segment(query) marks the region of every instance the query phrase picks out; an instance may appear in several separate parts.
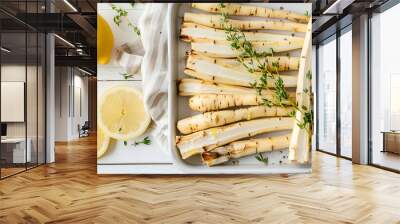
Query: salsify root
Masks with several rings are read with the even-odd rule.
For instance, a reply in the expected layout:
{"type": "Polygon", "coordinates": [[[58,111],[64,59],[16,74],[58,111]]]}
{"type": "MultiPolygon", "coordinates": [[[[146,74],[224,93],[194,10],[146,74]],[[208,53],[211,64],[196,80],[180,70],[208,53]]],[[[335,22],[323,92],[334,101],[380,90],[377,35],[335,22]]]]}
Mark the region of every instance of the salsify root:
{"type": "MultiPolygon", "coordinates": [[[[230,42],[225,40],[202,39],[191,39],[191,48],[193,52],[197,52],[209,56],[219,58],[235,58],[240,56],[240,52],[232,48],[230,42]]],[[[280,52],[286,52],[301,49],[303,45],[303,40],[291,40],[293,41],[285,40],[279,41],[257,41],[251,42],[253,47],[257,53],[267,53],[271,54],[275,52],[279,53],[280,52]]]]}
{"type": "MultiPolygon", "coordinates": [[[[241,30],[278,30],[294,32],[306,32],[307,24],[298,23],[294,22],[289,22],[273,20],[250,20],[252,21],[246,20],[238,20],[230,19],[229,22],[233,28],[237,28],[241,30]]],[[[205,14],[195,13],[184,13],[184,22],[190,22],[195,23],[214,28],[223,29],[224,25],[221,22],[224,18],[220,15],[205,14]]]]}
{"type": "MultiPolygon", "coordinates": [[[[191,42],[193,40],[202,38],[216,40],[226,40],[226,35],[224,30],[209,27],[194,23],[183,23],[181,27],[180,39],[187,42],[191,42]]],[[[248,41],[303,41],[304,39],[303,37],[295,36],[292,32],[292,35],[286,35],[270,33],[260,32],[242,32],[248,41]]]]}
{"type": "Polygon", "coordinates": [[[280,150],[288,148],[290,139],[290,134],[286,134],[282,136],[245,140],[233,142],[227,145],[216,148],[210,151],[203,152],[201,155],[203,161],[206,165],[211,166],[221,164],[226,162],[231,159],[235,159],[259,153],[268,152],[275,150],[280,150]]]}
{"type": "MultiPolygon", "coordinates": [[[[189,106],[192,110],[202,112],[212,111],[224,109],[234,107],[247,106],[251,106],[264,105],[264,100],[274,101],[274,94],[268,94],[262,96],[254,94],[243,94],[239,95],[235,94],[234,95],[216,94],[202,94],[200,95],[195,95],[189,99],[189,106]]],[[[289,100],[293,100],[294,94],[290,92],[288,101],[283,101],[283,105],[291,105],[289,100]]]]}
{"type": "Polygon", "coordinates": [[[225,110],[205,113],[192,116],[178,121],[177,126],[178,130],[183,134],[188,134],[209,128],[221,126],[232,123],[245,120],[250,120],[265,117],[279,117],[288,116],[293,111],[293,107],[280,107],[274,106],[270,107],[266,106],[252,106],[254,107],[243,108],[232,110],[225,110]]]}
{"type": "MultiPolygon", "coordinates": [[[[249,58],[244,58],[242,63],[245,63],[246,67],[241,63],[236,59],[232,59],[214,58],[203,55],[190,54],[188,57],[186,66],[187,68],[196,70],[196,63],[203,64],[214,64],[209,66],[213,67],[205,70],[211,72],[217,72],[213,69],[222,69],[226,68],[232,70],[241,72],[248,73],[247,67],[255,71],[253,72],[259,72],[261,71],[254,61],[249,58]]],[[[293,71],[299,69],[299,63],[300,59],[299,57],[281,56],[266,56],[258,59],[258,63],[265,64],[268,71],[273,73],[287,71],[293,71]]]]}
{"type": "Polygon", "coordinates": [[[176,145],[183,159],[186,159],[194,155],[199,154],[205,151],[209,151],[213,149],[237,140],[254,136],[259,134],[279,131],[288,130],[292,128],[294,120],[289,117],[284,117],[282,118],[266,118],[240,122],[220,127],[212,128],[205,130],[196,132],[192,134],[176,137],[176,145]]]}
{"type": "MultiPolygon", "coordinates": [[[[182,79],[179,84],[179,96],[190,96],[202,94],[245,94],[256,95],[255,90],[252,88],[238,86],[219,84],[208,81],[197,79],[182,79]]],[[[271,95],[274,93],[270,90],[262,90],[260,95],[271,95]]]]}
{"type": "Polygon", "coordinates": [[[270,8],[262,7],[251,5],[245,5],[230,3],[223,3],[223,8],[221,7],[221,3],[192,3],[192,7],[204,11],[214,13],[219,13],[223,12],[228,15],[239,16],[251,16],[267,18],[286,19],[290,21],[297,22],[306,23],[310,20],[310,16],[289,11],[285,10],[279,10],[270,8]]]}

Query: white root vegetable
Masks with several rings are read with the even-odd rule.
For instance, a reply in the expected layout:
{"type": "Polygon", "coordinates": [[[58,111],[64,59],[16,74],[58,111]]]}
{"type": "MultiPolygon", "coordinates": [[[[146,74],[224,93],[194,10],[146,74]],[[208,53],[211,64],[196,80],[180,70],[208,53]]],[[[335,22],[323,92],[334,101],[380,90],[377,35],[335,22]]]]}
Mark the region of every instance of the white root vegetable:
{"type": "MultiPolygon", "coordinates": [[[[271,101],[274,99],[274,95],[266,95],[260,96],[256,94],[227,95],[219,94],[202,94],[200,95],[195,95],[189,99],[189,106],[192,110],[201,112],[205,112],[219,110],[233,107],[248,106],[252,106],[263,105],[263,98],[271,101]]],[[[289,96],[289,100],[293,100],[295,94],[291,93],[289,96]]],[[[285,102],[284,100],[283,105],[289,104],[289,101],[285,102]]]]}
{"type": "MultiPolygon", "coordinates": [[[[180,39],[187,42],[191,42],[194,39],[205,39],[218,40],[223,41],[221,40],[226,40],[226,34],[224,30],[209,27],[194,23],[183,23],[181,27],[180,39]]],[[[268,33],[260,32],[243,32],[243,33],[248,41],[303,41],[303,37],[294,36],[294,34],[290,35],[285,35],[268,33]]]]}
{"type": "MultiPolygon", "coordinates": [[[[224,40],[198,39],[192,39],[191,44],[191,49],[196,53],[200,53],[207,56],[219,58],[234,58],[238,57],[241,53],[240,51],[231,48],[231,42],[224,40]]],[[[294,50],[302,48],[303,42],[302,40],[295,40],[291,41],[258,41],[252,42],[252,46],[257,53],[261,53],[268,52],[266,53],[279,52],[285,52],[294,50]]]]}
{"type": "MultiPolygon", "coordinates": [[[[300,59],[299,57],[281,56],[269,56],[265,57],[259,58],[259,64],[265,64],[270,72],[274,73],[278,70],[279,72],[288,71],[299,70],[299,63],[300,59]]],[[[249,72],[244,65],[236,59],[229,59],[215,58],[209,57],[202,55],[190,54],[188,57],[187,64],[192,63],[196,63],[196,61],[206,61],[210,63],[216,64],[236,71],[240,71],[249,72]]],[[[254,69],[254,71],[261,72],[260,68],[257,66],[258,62],[256,63],[255,59],[245,58],[243,61],[247,67],[254,69]]],[[[190,69],[192,67],[186,66],[190,69]]]]}
{"type": "MultiPolygon", "coordinates": [[[[311,110],[312,106],[311,92],[311,77],[307,77],[307,73],[311,72],[311,59],[312,51],[311,44],[312,40],[311,29],[311,20],[308,24],[304,47],[301,53],[301,61],[299,71],[299,78],[296,91],[296,98],[299,108],[306,108],[306,110],[311,110]],[[306,88],[308,91],[304,91],[306,88]]],[[[289,157],[288,155],[290,161],[295,161],[299,163],[305,163],[309,161],[310,156],[311,146],[312,130],[306,130],[310,127],[301,128],[297,125],[296,121],[293,126],[291,142],[289,148],[289,157]]],[[[299,111],[297,111],[295,115],[297,121],[303,121],[304,114],[299,111]]]]}
{"type": "Polygon", "coordinates": [[[281,117],[288,116],[291,111],[293,111],[293,107],[280,107],[272,106],[274,107],[262,106],[255,106],[253,107],[243,108],[232,110],[225,110],[205,113],[192,116],[178,121],[177,126],[178,130],[183,134],[188,134],[199,131],[214,127],[222,126],[228,124],[240,121],[246,120],[250,120],[265,117],[281,117]]]}
{"type": "MultiPolygon", "coordinates": [[[[294,32],[305,32],[307,25],[305,24],[292,22],[288,22],[273,20],[266,19],[260,20],[251,20],[253,21],[245,20],[239,20],[229,19],[229,23],[235,28],[242,30],[278,30],[294,32]]],[[[184,22],[190,22],[214,28],[223,29],[223,17],[220,15],[205,14],[195,13],[184,13],[184,22]]]]}
{"type": "MultiPolygon", "coordinates": [[[[211,61],[190,57],[189,57],[187,61],[187,69],[184,70],[184,73],[190,76],[209,81],[217,83],[235,85],[247,87],[251,87],[251,83],[258,82],[261,76],[261,72],[257,72],[251,73],[246,70],[240,70],[228,67],[214,63],[211,61]]],[[[287,75],[280,75],[283,81],[285,87],[296,87],[297,83],[297,76],[287,75]]],[[[267,84],[268,87],[272,88],[276,87],[273,79],[268,79],[267,84]]]]}
{"type": "Polygon", "coordinates": [[[224,7],[222,9],[220,3],[192,3],[192,7],[201,10],[208,12],[215,13],[221,13],[221,11],[229,15],[238,16],[253,16],[267,18],[285,19],[296,22],[307,23],[311,16],[304,15],[289,11],[283,10],[271,9],[273,8],[260,7],[252,5],[244,5],[229,3],[224,3],[224,7]]]}
{"type": "Polygon", "coordinates": [[[287,135],[273,137],[245,140],[233,142],[225,146],[219,147],[210,151],[204,152],[201,154],[203,162],[207,165],[210,166],[221,164],[226,162],[232,159],[236,159],[255,154],[259,153],[268,152],[275,150],[280,150],[288,148],[289,144],[290,135],[286,134],[287,135]]]}
{"type": "MultiPolygon", "coordinates": [[[[254,88],[250,88],[238,86],[219,84],[203,80],[195,79],[182,79],[179,84],[179,96],[190,96],[202,94],[246,94],[255,95],[256,92],[254,88]]],[[[260,93],[263,95],[271,95],[274,93],[269,90],[264,90],[260,93]]]]}
{"type": "Polygon", "coordinates": [[[221,127],[208,129],[203,131],[196,132],[192,134],[183,136],[177,136],[176,141],[176,145],[183,159],[186,159],[194,155],[199,154],[205,151],[209,151],[222,145],[224,145],[234,141],[264,133],[277,131],[290,130],[294,119],[285,117],[286,118],[267,118],[248,121],[235,123],[233,124],[221,127]]]}
{"type": "MultiPolygon", "coordinates": [[[[190,76],[205,80],[223,84],[237,85],[240,86],[251,87],[251,83],[253,83],[259,80],[262,74],[259,72],[250,73],[249,71],[241,69],[237,69],[236,67],[226,66],[219,64],[213,62],[217,61],[210,60],[205,57],[199,57],[189,56],[186,65],[187,69],[184,70],[184,73],[190,76]]],[[[285,87],[296,87],[297,83],[297,77],[288,75],[281,75],[285,87]]],[[[270,78],[268,83],[267,81],[267,86],[272,88],[275,87],[274,80],[270,78]]]]}
{"type": "MultiPolygon", "coordinates": [[[[253,106],[262,105],[263,101],[261,96],[254,94],[229,95],[216,94],[205,94],[201,95],[195,95],[189,99],[189,106],[192,110],[202,112],[219,110],[233,107],[248,106],[253,106]]],[[[269,100],[273,99],[273,95],[263,96],[269,100]]]]}

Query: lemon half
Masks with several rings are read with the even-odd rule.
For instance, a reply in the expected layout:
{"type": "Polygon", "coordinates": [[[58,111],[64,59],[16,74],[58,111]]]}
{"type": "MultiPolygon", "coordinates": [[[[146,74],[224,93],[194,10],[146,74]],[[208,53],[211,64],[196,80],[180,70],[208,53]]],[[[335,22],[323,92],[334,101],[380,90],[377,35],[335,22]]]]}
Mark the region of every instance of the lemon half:
{"type": "Polygon", "coordinates": [[[133,87],[117,86],[118,87],[113,87],[107,90],[100,99],[99,110],[99,125],[106,135],[118,140],[128,140],[137,137],[145,132],[151,121],[150,117],[145,109],[141,93],[133,87]]]}
{"type": "Polygon", "coordinates": [[[97,133],[97,158],[100,158],[102,156],[107,152],[110,141],[109,135],[108,137],[104,132],[103,132],[101,128],[98,128],[97,133]]]}
{"type": "Polygon", "coordinates": [[[97,18],[97,62],[100,64],[107,64],[110,62],[112,49],[114,44],[114,39],[112,31],[109,25],[105,19],[101,16],[98,13],[97,18]]]}

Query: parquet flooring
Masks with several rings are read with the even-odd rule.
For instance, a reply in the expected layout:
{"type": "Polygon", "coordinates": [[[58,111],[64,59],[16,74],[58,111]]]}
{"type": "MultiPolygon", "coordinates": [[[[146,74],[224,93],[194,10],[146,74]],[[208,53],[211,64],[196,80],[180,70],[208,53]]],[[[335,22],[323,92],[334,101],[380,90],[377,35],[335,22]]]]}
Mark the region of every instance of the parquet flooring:
{"type": "Polygon", "coordinates": [[[256,176],[246,175],[224,176],[127,176],[97,176],[96,171],[96,159],[95,138],[91,137],[83,140],[66,144],[57,144],[56,163],[40,167],[7,179],[0,181],[0,223],[175,223],[313,223],[371,223],[375,224],[400,223],[400,175],[372,167],[355,165],[348,161],[317,152],[313,156],[313,174],[281,176],[256,176]]]}

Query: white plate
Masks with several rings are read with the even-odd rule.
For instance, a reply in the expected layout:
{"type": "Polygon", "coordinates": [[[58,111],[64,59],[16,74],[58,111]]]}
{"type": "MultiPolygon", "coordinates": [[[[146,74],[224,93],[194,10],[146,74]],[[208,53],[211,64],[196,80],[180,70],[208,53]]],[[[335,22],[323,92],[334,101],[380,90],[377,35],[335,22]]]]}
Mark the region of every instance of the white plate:
{"type": "MultiPolygon", "coordinates": [[[[199,156],[188,160],[182,160],[175,144],[175,140],[177,132],[176,127],[177,120],[196,114],[189,109],[187,102],[188,98],[178,96],[177,91],[177,79],[187,77],[183,72],[185,65],[185,57],[186,51],[190,50],[190,44],[184,42],[179,40],[179,32],[184,12],[200,12],[197,10],[192,9],[189,3],[183,3],[179,4],[170,4],[168,17],[169,21],[169,40],[168,44],[169,50],[169,76],[170,80],[169,93],[169,115],[170,131],[169,146],[176,165],[185,173],[220,174],[234,174],[245,173],[264,174],[287,173],[303,173],[312,171],[310,163],[304,165],[294,164],[290,164],[287,159],[288,150],[275,151],[267,154],[269,158],[269,164],[266,165],[258,161],[252,156],[239,159],[239,163],[235,164],[229,163],[222,165],[212,167],[208,167],[202,164],[199,156]]],[[[307,11],[311,13],[311,4],[297,3],[253,3],[256,5],[278,9],[282,7],[287,10],[294,11],[302,14],[307,11]]],[[[296,54],[291,54],[294,56],[298,55],[298,51],[296,54]]]]}

